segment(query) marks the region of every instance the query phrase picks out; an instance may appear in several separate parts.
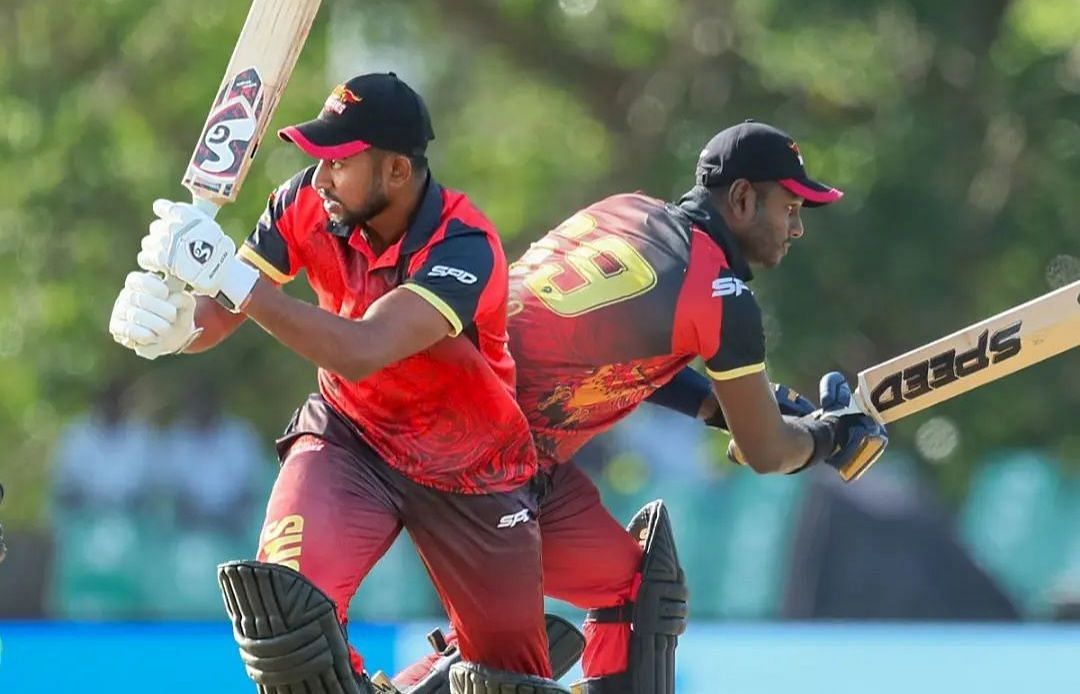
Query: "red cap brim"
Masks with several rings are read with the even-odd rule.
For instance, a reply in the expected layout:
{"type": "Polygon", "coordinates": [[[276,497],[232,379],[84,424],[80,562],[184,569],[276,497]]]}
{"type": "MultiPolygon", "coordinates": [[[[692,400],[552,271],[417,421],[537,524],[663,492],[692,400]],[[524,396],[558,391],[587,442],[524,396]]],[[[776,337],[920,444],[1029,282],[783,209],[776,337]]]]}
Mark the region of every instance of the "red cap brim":
{"type": "Polygon", "coordinates": [[[790,178],[777,181],[791,192],[807,201],[803,204],[808,207],[821,206],[835,202],[842,198],[844,194],[841,190],[818,183],[809,179],[803,180],[790,178]]]}
{"type": "Polygon", "coordinates": [[[302,129],[313,124],[319,123],[319,121],[313,121],[299,126],[288,126],[278,131],[278,135],[281,139],[293,143],[311,157],[322,160],[343,159],[355,155],[368,149],[372,146],[363,140],[355,140],[334,144],[320,145],[313,141],[302,129]]]}

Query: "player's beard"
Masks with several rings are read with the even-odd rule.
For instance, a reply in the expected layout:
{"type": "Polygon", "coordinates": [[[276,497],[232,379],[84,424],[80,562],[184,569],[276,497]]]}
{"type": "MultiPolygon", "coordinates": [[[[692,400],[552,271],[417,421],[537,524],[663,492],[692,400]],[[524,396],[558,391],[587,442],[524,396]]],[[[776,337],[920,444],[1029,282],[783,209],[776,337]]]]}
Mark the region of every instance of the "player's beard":
{"type": "Polygon", "coordinates": [[[372,178],[365,201],[359,209],[354,210],[343,207],[344,211],[337,223],[350,228],[363,225],[382,212],[389,206],[390,201],[383,184],[383,177],[379,175],[372,178]]]}
{"type": "Polygon", "coordinates": [[[785,252],[787,238],[785,229],[783,240],[778,241],[778,233],[772,221],[768,218],[762,201],[759,200],[755,211],[755,215],[749,232],[744,234],[740,240],[741,249],[747,261],[751,264],[771,268],[779,264],[785,252]]]}

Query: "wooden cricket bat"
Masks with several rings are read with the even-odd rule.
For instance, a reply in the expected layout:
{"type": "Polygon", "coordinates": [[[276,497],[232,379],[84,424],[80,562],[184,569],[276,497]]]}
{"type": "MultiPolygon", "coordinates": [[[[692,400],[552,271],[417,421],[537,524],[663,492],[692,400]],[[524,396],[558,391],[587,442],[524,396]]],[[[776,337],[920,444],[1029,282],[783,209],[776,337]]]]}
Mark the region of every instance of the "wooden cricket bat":
{"type": "MultiPolygon", "coordinates": [[[[850,405],[835,413],[840,415],[864,413],[884,425],[962,394],[1080,345],[1080,280],[1056,290],[860,372],[850,405]]],[[[879,457],[882,449],[874,449],[874,441],[868,439],[839,473],[844,482],[856,481],[879,457]]],[[[729,456],[736,461],[743,457],[733,439],[729,456]]]]}
{"type": "Polygon", "coordinates": [[[252,4],[182,182],[192,192],[196,204],[213,216],[222,205],[235,200],[308,35],[321,0],[254,0],[252,4]]]}
{"type": "Polygon", "coordinates": [[[957,396],[1080,345],[1080,280],[906,353],[859,372],[852,410],[862,411],[882,423],[892,422],[957,396]]]}

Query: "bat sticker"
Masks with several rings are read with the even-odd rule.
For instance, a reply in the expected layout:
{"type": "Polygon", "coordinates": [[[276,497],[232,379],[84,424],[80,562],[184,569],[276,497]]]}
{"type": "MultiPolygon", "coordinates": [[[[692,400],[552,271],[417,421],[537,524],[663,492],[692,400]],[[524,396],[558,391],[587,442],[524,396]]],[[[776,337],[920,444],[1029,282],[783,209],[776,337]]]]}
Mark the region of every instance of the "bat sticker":
{"type": "Polygon", "coordinates": [[[907,401],[920,397],[936,389],[1017,355],[1022,351],[1022,342],[1019,335],[1024,322],[1018,321],[993,332],[985,330],[979,335],[976,346],[969,351],[958,354],[955,349],[950,349],[883,378],[870,395],[870,400],[875,409],[880,413],[907,401]]]}
{"type": "Polygon", "coordinates": [[[211,109],[211,113],[189,166],[187,177],[194,186],[218,195],[228,196],[242,167],[245,156],[252,152],[252,142],[263,107],[263,82],[256,68],[250,67],[239,73],[221,89],[211,109]]]}

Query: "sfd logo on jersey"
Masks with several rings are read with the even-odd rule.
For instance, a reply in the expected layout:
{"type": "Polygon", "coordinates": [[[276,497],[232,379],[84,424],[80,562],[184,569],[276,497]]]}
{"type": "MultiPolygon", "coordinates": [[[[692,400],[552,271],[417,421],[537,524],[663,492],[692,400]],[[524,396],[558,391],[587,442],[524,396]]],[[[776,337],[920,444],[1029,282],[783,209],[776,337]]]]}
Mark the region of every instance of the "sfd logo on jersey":
{"type": "Polygon", "coordinates": [[[512,514],[506,514],[500,518],[497,527],[501,529],[510,528],[514,527],[520,523],[528,522],[530,519],[530,512],[527,508],[512,514]]]}
{"type": "Polygon", "coordinates": [[[428,273],[428,277],[452,277],[464,284],[470,285],[476,283],[478,280],[477,276],[464,270],[457,268],[444,265],[434,265],[428,273]]]}
{"type": "Polygon", "coordinates": [[[713,281],[712,286],[712,297],[739,296],[744,292],[750,292],[749,287],[740,279],[733,277],[722,277],[713,281]]]}

